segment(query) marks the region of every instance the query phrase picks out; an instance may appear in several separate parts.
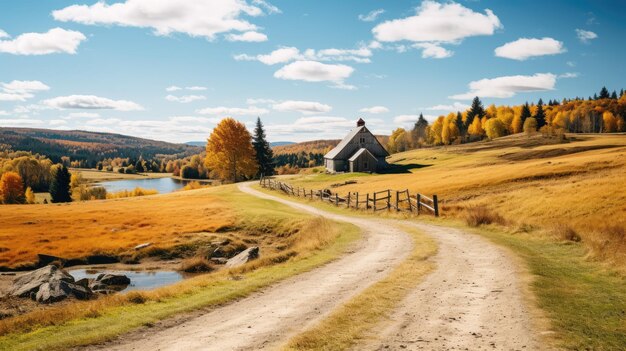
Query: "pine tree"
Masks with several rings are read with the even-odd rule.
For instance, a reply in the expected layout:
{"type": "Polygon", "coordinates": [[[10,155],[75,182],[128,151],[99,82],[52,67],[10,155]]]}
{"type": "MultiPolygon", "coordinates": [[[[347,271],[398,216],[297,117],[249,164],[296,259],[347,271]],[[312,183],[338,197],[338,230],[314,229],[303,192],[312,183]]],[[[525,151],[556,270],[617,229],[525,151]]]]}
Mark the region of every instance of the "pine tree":
{"type": "Polygon", "coordinates": [[[269,176],[274,174],[273,152],[268,142],[267,143],[265,132],[260,118],[257,118],[257,120],[252,143],[256,155],[256,159],[259,166],[259,175],[265,176],[269,176]]]}
{"type": "Polygon", "coordinates": [[[135,167],[136,172],[144,172],[145,170],[144,165],[143,167],[143,162],[142,158],[138,158],[140,159],[136,162],[135,167]]]}
{"type": "Polygon", "coordinates": [[[543,102],[541,98],[538,102],[537,109],[536,113],[534,117],[536,119],[537,123],[537,129],[541,129],[546,123],[545,116],[546,118],[545,113],[543,109],[543,102]]]}
{"type": "Polygon", "coordinates": [[[427,135],[426,131],[428,126],[428,121],[424,118],[422,113],[420,113],[420,115],[414,126],[414,131],[417,137],[417,139],[425,139],[427,135]]]}
{"type": "Polygon", "coordinates": [[[485,115],[485,111],[481,101],[480,101],[479,97],[475,97],[473,100],[470,110],[467,113],[465,124],[466,128],[468,128],[472,123],[475,117],[481,118],[485,115]]]}
{"type": "Polygon", "coordinates": [[[70,187],[71,175],[66,166],[61,164],[53,166],[51,170],[51,180],[50,187],[49,191],[51,196],[51,201],[54,203],[71,202],[71,194],[70,187]]]}
{"type": "Polygon", "coordinates": [[[460,112],[457,112],[457,117],[456,115],[455,123],[459,131],[460,135],[464,136],[465,135],[467,131],[463,122],[462,115],[460,112]]]}
{"type": "Polygon", "coordinates": [[[528,102],[526,102],[525,105],[523,105],[521,112],[521,122],[523,126],[526,120],[526,119],[532,116],[528,102]]]}
{"type": "Polygon", "coordinates": [[[599,99],[606,99],[610,98],[609,92],[608,91],[606,87],[602,87],[601,91],[600,92],[599,99]]]}
{"type": "Polygon", "coordinates": [[[610,98],[614,100],[617,100],[618,99],[617,92],[614,90],[612,93],[610,98]]]}

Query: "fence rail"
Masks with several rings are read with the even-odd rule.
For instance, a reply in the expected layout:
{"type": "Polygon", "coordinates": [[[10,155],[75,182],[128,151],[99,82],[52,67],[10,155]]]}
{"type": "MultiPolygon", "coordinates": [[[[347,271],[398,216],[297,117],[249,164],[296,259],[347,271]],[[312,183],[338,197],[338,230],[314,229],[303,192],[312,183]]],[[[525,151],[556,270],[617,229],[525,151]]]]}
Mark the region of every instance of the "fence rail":
{"type": "Polygon", "coordinates": [[[330,203],[336,206],[342,206],[358,210],[372,210],[376,212],[387,210],[388,211],[394,210],[398,212],[407,212],[417,214],[428,213],[438,217],[439,215],[439,202],[436,194],[431,197],[418,193],[411,194],[408,189],[399,191],[385,190],[370,193],[348,192],[345,196],[341,196],[337,193],[333,193],[327,189],[321,190],[307,189],[303,187],[294,187],[288,184],[272,178],[262,177],[259,182],[262,187],[284,192],[286,194],[292,196],[314,199],[321,201],[330,203]]]}

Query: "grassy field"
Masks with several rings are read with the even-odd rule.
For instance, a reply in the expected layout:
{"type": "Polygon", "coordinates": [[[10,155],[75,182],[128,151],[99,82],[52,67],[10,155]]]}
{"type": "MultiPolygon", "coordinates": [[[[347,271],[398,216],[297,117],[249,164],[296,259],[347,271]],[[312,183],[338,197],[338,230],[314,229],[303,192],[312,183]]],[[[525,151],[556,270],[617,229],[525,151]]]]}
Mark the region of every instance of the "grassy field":
{"type": "Polygon", "coordinates": [[[414,242],[414,247],[409,257],[393,270],[389,276],[369,287],[363,292],[338,309],[316,326],[292,338],[284,350],[344,350],[349,349],[365,338],[374,334],[374,328],[388,316],[402,299],[417,285],[424,276],[434,268],[434,263],[426,259],[437,253],[436,244],[430,237],[412,228],[404,227],[403,230],[411,234],[414,242]]]}
{"type": "MultiPolygon", "coordinates": [[[[402,214],[379,212],[383,217],[420,221],[457,228],[484,236],[495,243],[509,249],[520,258],[530,274],[529,289],[533,295],[532,300],[543,312],[554,334],[548,337],[554,341],[554,345],[570,350],[626,350],[626,278],[621,272],[589,259],[588,251],[582,243],[565,240],[555,240],[540,229],[524,228],[513,228],[495,224],[473,227],[469,227],[463,220],[448,218],[435,218],[431,216],[409,217],[402,214]]],[[[312,349],[329,350],[334,348],[325,348],[326,343],[351,344],[349,338],[335,341],[329,340],[323,335],[312,335],[307,332],[293,340],[289,347],[296,349],[312,349]]],[[[326,203],[287,196],[279,192],[256,187],[271,194],[304,202],[327,211],[358,216],[371,216],[370,212],[349,210],[326,203]]],[[[344,330],[340,335],[345,336],[352,331],[344,330]]],[[[331,328],[334,326],[324,324],[323,328],[331,328]]],[[[363,335],[361,329],[357,335],[363,335]]]]}
{"type": "MultiPolygon", "coordinates": [[[[216,237],[223,235],[233,239],[245,240],[248,245],[257,244],[261,247],[261,257],[240,268],[217,272],[193,278],[174,285],[150,291],[106,296],[93,301],[76,302],[71,304],[37,311],[0,321],[0,350],[62,349],[106,340],[133,329],[181,313],[226,302],[246,295],[281,279],[312,269],[337,257],[348,249],[350,244],[359,236],[357,227],[346,224],[338,224],[316,217],[305,215],[286,206],[246,195],[237,191],[233,185],[151,197],[154,205],[176,202],[179,197],[185,199],[187,205],[179,203],[186,211],[185,221],[190,221],[195,209],[193,203],[209,203],[209,210],[218,210],[222,215],[210,216],[211,211],[200,211],[197,216],[204,221],[204,230],[213,230],[216,237]],[[235,275],[246,279],[231,279],[235,275]]],[[[135,199],[115,200],[118,205],[135,199]]],[[[93,202],[80,204],[91,206],[93,202]]]]}
{"type": "Polygon", "coordinates": [[[94,183],[106,181],[124,180],[145,179],[158,178],[171,177],[171,173],[146,173],[130,174],[120,173],[116,171],[109,172],[105,171],[99,171],[95,169],[86,169],[70,168],[70,171],[72,174],[77,173],[81,174],[84,180],[88,183],[94,183]]]}
{"type": "Polygon", "coordinates": [[[300,175],[289,179],[290,184],[319,189],[353,180],[357,183],[331,188],[341,194],[351,191],[368,192],[387,189],[404,190],[426,194],[437,194],[442,201],[442,214],[449,217],[464,217],[468,208],[480,206],[500,215],[512,226],[525,228],[540,227],[546,229],[543,233],[559,239],[580,237],[592,256],[609,264],[626,268],[626,190],[626,135],[570,135],[568,142],[564,143],[540,137],[511,136],[488,142],[414,150],[393,155],[390,161],[396,165],[395,173],[376,175],[350,174],[331,175],[321,174],[300,175]]]}

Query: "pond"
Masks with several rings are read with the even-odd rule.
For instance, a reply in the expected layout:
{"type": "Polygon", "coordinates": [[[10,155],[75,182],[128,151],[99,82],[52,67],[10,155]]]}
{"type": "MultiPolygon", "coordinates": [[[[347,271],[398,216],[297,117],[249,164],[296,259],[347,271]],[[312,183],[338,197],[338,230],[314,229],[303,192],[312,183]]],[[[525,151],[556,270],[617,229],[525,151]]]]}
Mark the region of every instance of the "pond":
{"type": "Polygon", "coordinates": [[[91,278],[95,279],[98,275],[103,273],[120,274],[127,276],[132,283],[122,290],[125,292],[136,290],[149,290],[179,282],[185,278],[182,273],[174,271],[136,271],[116,270],[94,269],[75,269],[68,272],[77,280],[85,278],[91,278]]]}
{"type": "Polygon", "coordinates": [[[131,191],[138,187],[145,189],[152,189],[156,190],[161,194],[174,192],[182,188],[191,181],[182,180],[165,177],[166,178],[157,178],[137,179],[127,180],[107,181],[94,184],[94,186],[102,186],[109,192],[117,192],[126,190],[131,191]]]}

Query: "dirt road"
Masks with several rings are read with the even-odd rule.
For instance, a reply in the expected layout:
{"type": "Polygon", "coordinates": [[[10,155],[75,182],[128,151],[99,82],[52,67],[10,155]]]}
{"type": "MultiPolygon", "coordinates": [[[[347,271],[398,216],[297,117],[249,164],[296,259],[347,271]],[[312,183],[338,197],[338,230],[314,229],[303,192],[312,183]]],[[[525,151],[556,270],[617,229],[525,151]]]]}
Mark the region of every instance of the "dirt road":
{"type": "MultiPolygon", "coordinates": [[[[403,260],[411,249],[411,239],[390,220],[357,218],[326,212],[307,205],[282,199],[253,190],[245,183],[239,188],[246,193],[280,202],[330,219],[351,222],[364,230],[364,240],[354,251],[342,258],[313,271],[288,279],[254,295],[168,328],[132,334],[121,342],[104,345],[106,350],[245,350],[274,349],[294,335],[321,320],[335,308],[387,274],[395,265],[403,260]]],[[[358,350],[396,349],[457,350],[493,349],[498,350],[535,350],[540,348],[532,328],[531,315],[525,307],[515,266],[508,254],[481,238],[452,229],[422,224],[413,224],[434,237],[439,242],[439,251],[435,259],[438,265],[435,271],[402,302],[389,323],[384,324],[377,338],[357,347],[358,350]]]]}

